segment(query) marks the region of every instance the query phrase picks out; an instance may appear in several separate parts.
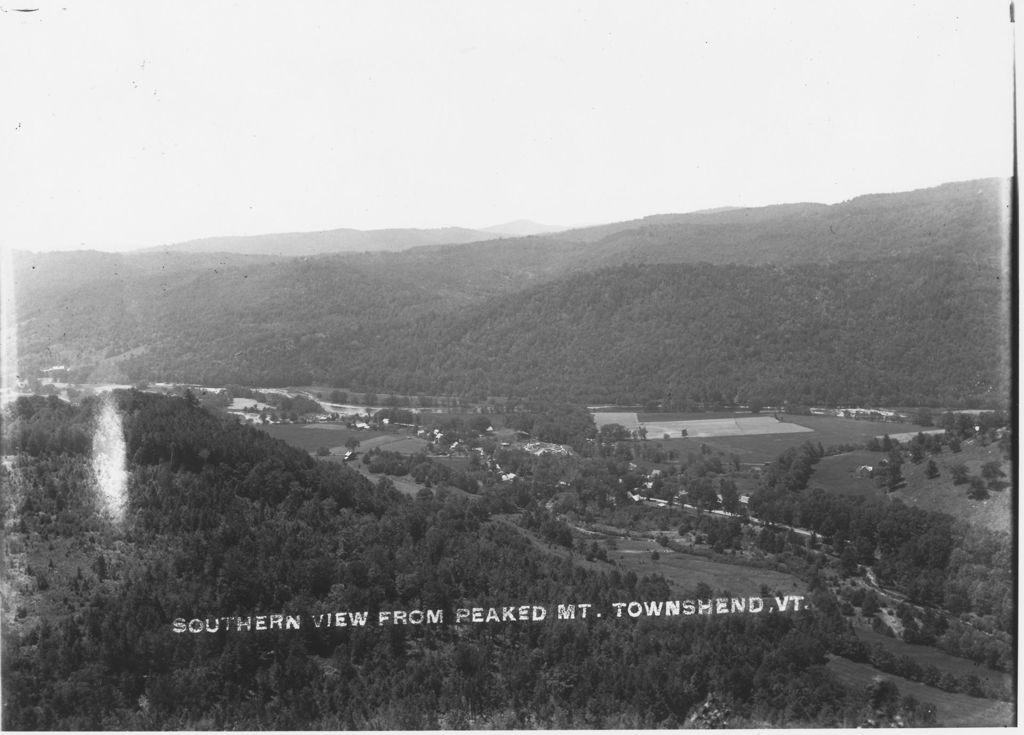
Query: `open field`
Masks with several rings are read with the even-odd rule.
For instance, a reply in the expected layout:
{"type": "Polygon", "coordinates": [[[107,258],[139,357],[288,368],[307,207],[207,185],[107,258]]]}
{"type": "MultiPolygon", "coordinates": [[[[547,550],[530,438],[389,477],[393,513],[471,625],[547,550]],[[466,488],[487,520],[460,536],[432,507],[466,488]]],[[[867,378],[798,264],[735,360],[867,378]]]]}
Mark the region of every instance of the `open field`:
{"type": "Polygon", "coordinates": [[[373,448],[405,454],[415,454],[425,450],[428,445],[427,441],[419,437],[404,435],[384,434],[359,441],[361,442],[357,450],[361,452],[373,448]]]}
{"type": "Polygon", "coordinates": [[[920,433],[927,435],[942,435],[946,433],[944,429],[929,429],[921,428],[916,431],[902,432],[895,433],[887,432],[876,435],[880,438],[886,434],[893,440],[903,443],[911,441],[920,433]]]}
{"type": "Polygon", "coordinates": [[[913,425],[887,422],[875,422],[816,415],[782,415],[786,423],[800,426],[813,432],[804,431],[790,434],[776,434],[673,438],[666,440],[648,427],[648,441],[657,441],[667,450],[674,450],[684,457],[690,452],[699,452],[701,443],[727,455],[734,454],[739,456],[741,462],[758,464],[771,461],[788,448],[800,445],[807,441],[821,443],[823,447],[854,444],[863,445],[871,438],[889,433],[898,433],[919,429],[913,425]]]}
{"type": "Polygon", "coordinates": [[[855,623],[854,630],[858,639],[868,645],[880,644],[890,653],[895,656],[908,656],[923,667],[934,666],[941,672],[947,672],[958,677],[974,674],[981,681],[994,688],[1012,691],[1013,683],[1013,675],[991,669],[967,659],[953,656],[930,646],[910,644],[896,638],[886,636],[855,623]]]}
{"type": "MultiPolygon", "coordinates": [[[[397,491],[411,497],[416,497],[419,491],[427,487],[419,483],[409,476],[397,476],[371,473],[365,465],[358,461],[343,464],[355,470],[375,484],[384,477],[392,482],[397,491]]],[[[478,497],[459,488],[445,485],[445,491],[453,495],[472,498],[478,497]]],[[[323,459],[341,464],[344,463],[340,456],[336,455],[323,459]]],[[[437,491],[436,486],[433,491],[437,491]]]]}
{"type": "Polygon", "coordinates": [[[365,430],[351,429],[339,424],[273,424],[259,427],[273,437],[279,438],[296,447],[312,452],[321,447],[326,447],[336,451],[344,449],[346,441],[353,437],[360,442],[357,451],[362,452],[375,447],[404,454],[414,454],[424,450],[428,444],[426,440],[403,433],[395,433],[365,430]]]}
{"type": "Polygon", "coordinates": [[[285,441],[291,445],[309,452],[313,452],[320,447],[326,447],[330,448],[343,447],[348,439],[353,437],[359,440],[362,446],[371,439],[382,436],[396,436],[383,432],[351,429],[339,424],[270,424],[257,427],[271,436],[285,441]]]}
{"type": "Polygon", "coordinates": [[[687,437],[699,438],[811,432],[812,430],[793,422],[778,421],[772,416],[727,414],[715,416],[703,415],[698,418],[682,419],[676,417],[684,414],[644,414],[644,420],[637,413],[598,413],[594,415],[595,421],[599,427],[609,424],[619,424],[633,431],[642,426],[646,428],[649,439],[656,439],[666,434],[672,438],[681,436],[683,430],[687,431],[687,437]]]}
{"type": "Polygon", "coordinates": [[[838,656],[830,656],[827,668],[845,685],[860,688],[868,686],[878,677],[892,681],[898,688],[901,696],[911,695],[921,703],[935,706],[937,724],[944,726],[965,726],[988,727],[1011,726],[1015,721],[1014,707],[1011,703],[973,697],[960,693],[950,693],[893,675],[883,673],[865,663],[857,663],[838,656]]]}
{"type": "Polygon", "coordinates": [[[684,421],[703,421],[713,419],[726,419],[749,418],[763,415],[772,416],[772,413],[762,414],[753,414],[749,412],[725,411],[709,411],[703,412],[692,411],[688,412],[638,412],[634,415],[640,423],[650,423],[684,421]]]}
{"type": "MultiPolygon", "coordinates": [[[[994,531],[1011,532],[1014,517],[1013,500],[1017,491],[1013,485],[1001,490],[991,490],[987,500],[975,500],[967,497],[968,484],[954,485],[950,470],[951,466],[961,463],[965,464],[971,476],[980,476],[981,466],[988,461],[1001,460],[1001,452],[996,445],[981,446],[965,443],[961,452],[953,453],[946,448],[940,455],[930,455],[918,465],[906,461],[901,468],[907,484],[890,495],[908,505],[932,511],[948,513],[979,527],[994,531]],[[929,458],[934,460],[939,470],[939,476],[935,478],[926,478],[925,469],[929,458]]],[[[1017,475],[1010,462],[1002,461],[1002,471],[1008,476],[1003,480],[1012,481],[1017,475]]]]}
{"type": "Polygon", "coordinates": [[[632,571],[641,577],[645,574],[658,573],[666,577],[674,587],[673,592],[692,592],[698,583],[705,582],[717,593],[727,591],[735,596],[759,595],[763,583],[773,592],[790,595],[807,593],[806,584],[796,577],[785,573],[772,570],[714,561],[665,548],[652,539],[636,538],[616,538],[614,550],[608,548],[608,558],[615,561],[623,571],[632,571]],[[656,550],[660,557],[653,561],[649,554],[656,550]]]}
{"type": "Polygon", "coordinates": [[[814,488],[821,488],[831,493],[876,497],[884,497],[884,492],[875,485],[875,481],[869,477],[859,477],[856,472],[857,468],[865,465],[874,466],[887,455],[883,453],[858,450],[822,458],[814,467],[808,486],[814,488]]]}
{"type": "Polygon", "coordinates": [[[779,421],[770,416],[747,416],[747,417],[673,421],[662,420],[641,424],[647,428],[648,436],[658,437],[667,433],[670,437],[679,436],[685,429],[688,437],[701,438],[799,433],[807,433],[813,430],[792,422],[779,421]]]}

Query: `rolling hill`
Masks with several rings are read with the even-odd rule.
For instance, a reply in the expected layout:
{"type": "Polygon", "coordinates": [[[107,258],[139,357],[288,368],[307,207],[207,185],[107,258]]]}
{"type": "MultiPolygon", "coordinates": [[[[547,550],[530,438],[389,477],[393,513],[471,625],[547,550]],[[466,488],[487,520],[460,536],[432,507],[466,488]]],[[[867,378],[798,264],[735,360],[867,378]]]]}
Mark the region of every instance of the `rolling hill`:
{"type": "Polygon", "coordinates": [[[1002,400],[1008,385],[1008,323],[1000,181],[954,183],[916,192],[865,196],[837,205],[799,204],[654,216],[637,221],[467,245],[431,245],[390,252],[289,257],[178,252],[19,254],[16,260],[22,357],[28,370],[67,361],[81,380],[98,370],[130,378],[272,385],[322,383],[375,391],[571,397],[576,400],[643,401],[673,395],[727,398],[757,396],[806,402],[856,401],[963,404],[1002,400]]]}

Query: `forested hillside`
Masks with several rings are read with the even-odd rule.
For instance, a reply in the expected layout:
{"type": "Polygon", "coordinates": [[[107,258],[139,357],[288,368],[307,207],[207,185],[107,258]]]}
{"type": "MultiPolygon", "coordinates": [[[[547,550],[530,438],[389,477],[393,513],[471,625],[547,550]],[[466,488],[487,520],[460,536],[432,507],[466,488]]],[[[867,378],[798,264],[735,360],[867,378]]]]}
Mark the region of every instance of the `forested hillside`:
{"type": "Polygon", "coordinates": [[[512,507],[497,495],[466,500],[439,491],[401,498],[384,479],[375,486],[346,467],[320,462],[257,431],[213,417],[190,400],[121,391],[114,400],[123,421],[130,481],[126,516],[120,524],[101,511],[90,475],[90,427],[99,401],[70,406],[52,398],[20,398],[10,409],[6,451],[16,454],[2,472],[7,571],[3,636],[3,725],[5,729],[143,729],[264,728],[639,727],[696,725],[849,725],[867,722],[925,724],[929,716],[914,698],[901,698],[893,685],[845,688],[825,667],[827,653],[855,652],[857,645],[828,592],[813,582],[809,608],[788,614],[559,621],[377,626],[177,632],[172,621],[277,613],[301,615],[348,610],[379,610],[437,608],[448,614],[456,607],[670,599],[668,584],[660,576],[590,570],[531,544],[527,537],[493,516],[512,507]]]}
{"type": "Polygon", "coordinates": [[[807,204],[650,217],[644,220],[500,242],[315,258],[150,254],[21,254],[16,263],[21,355],[25,372],[65,362],[77,380],[102,377],[259,385],[329,384],[357,390],[485,396],[490,394],[632,402],[663,399],[668,393],[698,400],[765,398],[773,401],[971,405],[1001,401],[1007,385],[1008,300],[999,181],[977,181],[902,194],[866,196],[832,206],[807,204]]]}

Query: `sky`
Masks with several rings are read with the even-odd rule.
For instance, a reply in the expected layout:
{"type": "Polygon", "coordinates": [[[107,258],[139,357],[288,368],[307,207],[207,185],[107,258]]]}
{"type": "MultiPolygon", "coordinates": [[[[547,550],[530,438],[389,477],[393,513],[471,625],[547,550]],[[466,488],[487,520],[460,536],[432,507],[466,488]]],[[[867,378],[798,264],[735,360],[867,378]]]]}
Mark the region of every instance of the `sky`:
{"type": "Polygon", "coordinates": [[[555,225],[581,225],[723,206],[755,206],[795,201],[840,202],[861,194],[909,190],[957,180],[1011,175],[1012,45],[1007,3],[983,0],[754,2],[508,0],[276,2],[95,2],[0,0],[0,168],[0,245],[36,250],[128,250],[210,236],[352,228],[488,226],[520,218],[555,225]]]}

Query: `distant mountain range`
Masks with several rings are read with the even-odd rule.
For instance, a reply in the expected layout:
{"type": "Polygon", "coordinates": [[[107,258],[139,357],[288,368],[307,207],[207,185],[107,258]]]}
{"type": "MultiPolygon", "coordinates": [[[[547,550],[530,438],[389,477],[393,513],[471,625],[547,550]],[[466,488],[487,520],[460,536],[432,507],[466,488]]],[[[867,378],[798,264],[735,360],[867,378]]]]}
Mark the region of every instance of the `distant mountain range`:
{"type": "Polygon", "coordinates": [[[414,247],[443,244],[460,244],[490,240],[500,237],[501,233],[455,227],[433,229],[382,229],[374,230],[338,229],[314,232],[269,234],[265,235],[211,237],[147,249],[153,251],[192,253],[227,253],[284,256],[305,256],[322,254],[405,250],[414,247]]]}
{"type": "Polygon", "coordinates": [[[543,234],[550,234],[570,229],[569,227],[548,225],[541,224],[527,220],[521,219],[485,228],[484,231],[504,236],[519,237],[543,234]]]}
{"type": "Polygon", "coordinates": [[[787,400],[966,403],[999,400],[1008,387],[1007,239],[1005,181],[979,179],[905,193],[868,195],[835,205],[807,203],[650,216],[637,220],[520,237],[480,240],[478,229],[342,231],[203,240],[148,252],[18,254],[16,261],[23,370],[70,363],[76,376],[270,385],[321,383],[375,392],[538,396],[607,401],[640,401],[663,395],[759,397],[787,400]],[[374,252],[336,253],[340,243],[374,252]]]}
{"type": "Polygon", "coordinates": [[[517,220],[481,229],[454,227],[427,229],[403,228],[364,230],[345,228],[311,232],[280,233],[261,235],[211,237],[142,249],[135,252],[199,253],[222,253],[289,257],[347,253],[400,251],[423,246],[482,242],[509,237],[520,237],[559,232],[569,228],[539,224],[526,220],[517,220]]]}

